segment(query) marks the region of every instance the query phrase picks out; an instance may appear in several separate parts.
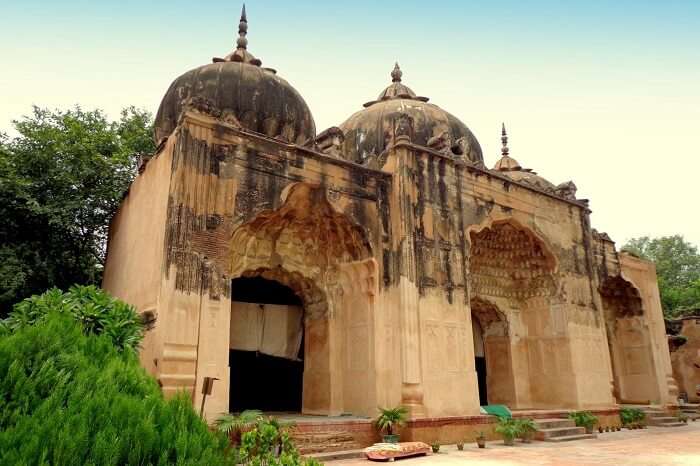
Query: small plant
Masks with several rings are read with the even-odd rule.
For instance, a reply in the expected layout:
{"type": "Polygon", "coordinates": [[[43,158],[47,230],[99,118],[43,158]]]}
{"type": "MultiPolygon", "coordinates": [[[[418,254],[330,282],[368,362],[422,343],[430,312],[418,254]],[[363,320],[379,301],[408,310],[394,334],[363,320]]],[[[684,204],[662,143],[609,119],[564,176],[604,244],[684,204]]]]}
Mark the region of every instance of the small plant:
{"type": "Polygon", "coordinates": [[[262,420],[262,412],[258,410],[246,410],[238,414],[225,414],[216,420],[217,429],[221,432],[227,434],[230,438],[234,446],[240,445],[242,433],[252,430],[258,422],[262,420]]]}
{"type": "Polygon", "coordinates": [[[399,435],[394,433],[395,428],[405,425],[407,418],[408,412],[406,408],[401,406],[399,407],[386,409],[384,408],[379,408],[380,414],[374,423],[380,431],[386,431],[387,434],[383,436],[384,443],[398,443],[399,435]]]}
{"type": "Polygon", "coordinates": [[[486,444],[486,437],[483,431],[480,431],[478,437],[477,435],[476,440],[478,447],[479,448],[485,448],[486,444]]]}
{"type": "Polygon", "coordinates": [[[239,458],[237,464],[254,466],[261,465],[278,465],[319,466],[318,462],[312,459],[308,460],[302,459],[291,439],[288,431],[291,424],[281,422],[273,417],[267,418],[260,417],[252,429],[242,434],[241,445],[238,451],[239,458]]]}
{"type": "Polygon", "coordinates": [[[503,436],[504,442],[505,445],[512,446],[514,445],[514,439],[521,434],[521,429],[520,422],[514,419],[510,418],[503,417],[499,417],[499,418],[495,431],[503,436]]]}
{"type": "Polygon", "coordinates": [[[438,453],[440,449],[440,445],[441,446],[439,442],[435,442],[431,444],[431,446],[433,453],[438,453]]]}
{"type": "Polygon", "coordinates": [[[520,435],[524,443],[531,443],[534,434],[537,429],[535,423],[531,418],[527,418],[516,420],[519,424],[520,430],[521,430],[520,435]]]}
{"type": "Polygon", "coordinates": [[[683,413],[679,413],[679,414],[677,417],[679,422],[687,423],[689,418],[688,417],[687,415],[683,413]]]}
{"type": "Polygon", "coordinates": [[[598,418],[589,411],[578,411],[569,413],[568,418],[574,420],[577,427],[584,427],[588,434],[592,433],[594,427],[598,422],[598,418]]]}
{"type": "Polygon", "coordinates": [[[623,426],[630,428],[634,428],[634,425],[639,423],[645,419],[645,414],[641,409],[635,408],[622,408],[620,411],[620,418],[623,426]]]}
{"type": "Polygon", "coordinates": [[[456,445],[458,450],[463,452],[464,444],[463,442],[458,442],[456,445]]]}

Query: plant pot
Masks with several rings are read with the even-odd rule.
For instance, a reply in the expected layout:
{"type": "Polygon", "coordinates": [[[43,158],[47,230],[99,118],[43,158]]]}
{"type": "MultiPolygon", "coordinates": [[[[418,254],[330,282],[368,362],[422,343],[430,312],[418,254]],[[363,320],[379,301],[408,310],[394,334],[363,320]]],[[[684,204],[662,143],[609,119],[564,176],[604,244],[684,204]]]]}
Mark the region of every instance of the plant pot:
{"type": "Polygon", "coordinates": [[[504,445],[509,446],[514,446],[515,442],[514,443],[514,438],[512,438],[504,437],[504,445]]]}
{"type": "Polygon", "coordinates": [[[477,438],[476,440],[478,447],[478,448],[482,448],[482,449],[486,447],[486,439],[484,438],[477,438]]]}
{"type": "Polygon", "coordinates": [[[585,429],[586,434],[592,434],[593,432],[593,426],[586,426],[585,429]]]}
{"type": "Polygon", "coordinates": [[[383,438],[383,442],[386,443],[399,443],[399,438],[401,437],[397,434],[393,434],[391,435],[384,435],[383,438]]]}
{"type": "Polygon", "coordinates": [[[464,445],[463,443],[457,443],[456,445],[458,450],[461,451],[463,451],[464,445]]]}
{"type": "Polygon", "coordinates": [[[440,449],[440,445],[436,444],[435,444],[431,446],[433,453],[438,453],[440,449]]]}

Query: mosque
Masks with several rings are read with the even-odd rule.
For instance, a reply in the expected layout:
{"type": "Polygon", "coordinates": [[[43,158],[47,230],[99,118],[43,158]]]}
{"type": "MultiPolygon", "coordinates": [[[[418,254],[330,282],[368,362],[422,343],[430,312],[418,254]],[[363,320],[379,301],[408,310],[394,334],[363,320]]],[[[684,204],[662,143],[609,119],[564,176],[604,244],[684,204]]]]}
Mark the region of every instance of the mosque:
{"type": "Polygon", "coordinates": [[[488,166],[477,138],[459,118],[411,90],[396,64],[387,87],[339,125],[317,132],[311,110],[297,90],[248,50],[248,24],[244,8],[234,51],[177,77],[164,95],[155,120],[156,153],[141,161],[138,174],[111,223],[103,288],[135,306],[150,324],[141,353],[142,363],[158,380],[165,394],[187,389],[199,408],[204,377],[216,378],[204,411],[208,418],[249,408],[304,415],[374,417],[378,407],[406,406],[416,429],[441,419],[474,419],[484,404],[503,404],[514,410],[586,409],[611,414],[624,402],[671,406],[677,399],[653,264],[616,250],[614,241],[591,227],[589,201],[577,198],[574,182],[553,184],[513,158],[504,126],[500,159],[488,166]]]}

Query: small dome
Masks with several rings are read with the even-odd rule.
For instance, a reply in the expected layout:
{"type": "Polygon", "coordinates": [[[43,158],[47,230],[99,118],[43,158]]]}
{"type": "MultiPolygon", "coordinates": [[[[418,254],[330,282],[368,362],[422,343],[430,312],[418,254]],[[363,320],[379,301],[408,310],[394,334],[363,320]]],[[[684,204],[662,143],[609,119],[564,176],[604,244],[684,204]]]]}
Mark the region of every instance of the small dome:
{"type": "Polygon", "coordinates": [[[362,163],[380,154],[386,149],[388,134],[392,134],[395,123],[399,117],[406,116],[411,120],[410,140],[414,144],[450,151],[454,155],[463,156],[473,162],[483,162],[481,147],[471,131],[457,118],[434,104],[427,103],[428,98],[418,96],[408,87],[401,82],[402,73],[397,64],[391,74],[392,82],[379,96],[377,100],[364,104],[366,108],[354,114],[339,127],[345,133],[344,152],[349,159],[362,163]]]}
{"type": "Polygon", "coordinates": [[[315,138],[315,124],[311,113],[304,99],[288,82],[276,75],[275,70],[261,67],[261,61],[247,51],[247,21],[244,6],[239,25],[239,36],[236,49],[224,58],[214,58],[213,63],[201,66],[183,74],[172,83],[162,100],[155,119],[155,140],[159,142],[170,135],[177,125],[180,114],[189,102],[195,102],[220,112],[222,116],[235,119],[243,128],[291,143],[304,144],[315,138]]]}
{"type": "Polygon", "coordinates": [[[530,169],[523,168],[515,159],[509,156],[508,139],[504,123],[502,126],[502,155],[492,169],[513,180],[527,184],[543,191],[552,192],[558,188],[555,185],[540,176],[535,172],[530,169]]]}

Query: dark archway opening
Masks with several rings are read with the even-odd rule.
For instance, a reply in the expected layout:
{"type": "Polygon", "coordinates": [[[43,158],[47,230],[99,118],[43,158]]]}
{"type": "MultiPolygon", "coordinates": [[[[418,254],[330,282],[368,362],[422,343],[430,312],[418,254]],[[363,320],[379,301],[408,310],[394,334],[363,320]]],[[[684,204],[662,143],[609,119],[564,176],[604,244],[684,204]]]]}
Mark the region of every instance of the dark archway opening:
{"type": "Polygon", "coordinates": [[[238,412],[248,409],[256,409],[268,412],[301,412],[304,363],[303,318],[303,304],[300,298],[288,287],[278,282],[258,277],[242,277],[233,280],[231,298],[232,304],[231,331],[229,355],[230,378],[229,407],[230,412],[238,412]]]}
{"type": "Polygon", "coordinates": [[[474,344],[475,368],[477,376],[479,400],[481,406],[485,406],[488,405],[487,379],[487,368],[485,351],[483,330],[479,322],[474,315],[472,317],[472,321],[474,344]]]}

